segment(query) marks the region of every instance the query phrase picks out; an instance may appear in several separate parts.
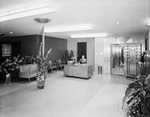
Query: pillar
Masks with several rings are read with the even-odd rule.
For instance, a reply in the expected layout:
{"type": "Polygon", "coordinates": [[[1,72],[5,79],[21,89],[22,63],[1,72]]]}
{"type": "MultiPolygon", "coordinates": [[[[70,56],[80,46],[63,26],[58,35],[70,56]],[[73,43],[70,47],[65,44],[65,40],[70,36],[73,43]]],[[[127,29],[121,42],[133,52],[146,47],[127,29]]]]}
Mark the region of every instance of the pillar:
{"type": "Polygon", "coordinates": [[[45,51],[45,38],[44,27],[42,27],[42,56],[44,59],[45,51]]]}

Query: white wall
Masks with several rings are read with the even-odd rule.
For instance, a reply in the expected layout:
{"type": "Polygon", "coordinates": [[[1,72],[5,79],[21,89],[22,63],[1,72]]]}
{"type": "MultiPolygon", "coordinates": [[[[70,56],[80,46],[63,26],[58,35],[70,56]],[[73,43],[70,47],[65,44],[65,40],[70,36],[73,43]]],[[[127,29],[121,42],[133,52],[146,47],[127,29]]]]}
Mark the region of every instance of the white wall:
{"type": "Polygon", "coordinates": [[[98,65],[102,66],[102,70],[103,74],[110,74],[110,49],[111,51],[110,46],[110,44],[115,44],[119,41],[114,37],[109,37],[107,38],[95,38],[95,49],[98,49],[96,50],[95,51],[97,55],[97,51],[99,53],[96,57],[95,55],[95,59],[97,62],[97,63],[95,62],[95,68],[96,70],[98,65]],[[101,54],[102,53],[104,54],[101,54]]]}
{"type": "Polygon", "coordinates": [[[133,36],[132,35],[133,43],[142,43],[142,52],[145,51],[145,35],[143,34],[137,34],[133,36]]]}
{"type": "Polygon", "coordinates": [[[95,68],[95,73],[98,73],[98,66],[102,66],[103,69],[104,67],[104,38],[95,38],[95,39],[94,43],[95,42],[94,46],[95,44],[94,51],[95,49],[94,55],[95,53],[95,66],[94,64],[95,68]]]}

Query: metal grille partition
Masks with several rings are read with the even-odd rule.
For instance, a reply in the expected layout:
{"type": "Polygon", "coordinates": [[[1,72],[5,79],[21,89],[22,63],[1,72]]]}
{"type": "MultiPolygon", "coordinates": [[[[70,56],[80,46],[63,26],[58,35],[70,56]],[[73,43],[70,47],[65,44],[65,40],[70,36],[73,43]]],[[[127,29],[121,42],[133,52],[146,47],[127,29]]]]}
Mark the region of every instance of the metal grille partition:
{"type": "Polygon", "coordinates": [[[128,77],[137,77],[137,75],[139,75],[141,73],[140,68],[140,64],[138,64],[142,61],[141,60],[142,44],[140,43],[127,43],[129,44],[125,44],[124,53],[124,57],[125,63],[124,61],[125,76],[128,77]]]}

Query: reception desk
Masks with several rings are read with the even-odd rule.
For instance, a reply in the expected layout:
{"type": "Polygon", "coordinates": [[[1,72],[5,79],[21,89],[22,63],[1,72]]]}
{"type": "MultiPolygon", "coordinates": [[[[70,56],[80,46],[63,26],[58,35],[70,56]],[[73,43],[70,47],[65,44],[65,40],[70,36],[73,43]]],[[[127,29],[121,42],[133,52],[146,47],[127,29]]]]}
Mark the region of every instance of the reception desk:
{"type": "Polygon", "coordinates": [[[91,66],[85,64],[81,64],[79,65],[65,65],[64,68],[64,75],[66,76],[70,76],[84,78],[90,78],[93,74],[93,65],[89,65],[91,66]]]}

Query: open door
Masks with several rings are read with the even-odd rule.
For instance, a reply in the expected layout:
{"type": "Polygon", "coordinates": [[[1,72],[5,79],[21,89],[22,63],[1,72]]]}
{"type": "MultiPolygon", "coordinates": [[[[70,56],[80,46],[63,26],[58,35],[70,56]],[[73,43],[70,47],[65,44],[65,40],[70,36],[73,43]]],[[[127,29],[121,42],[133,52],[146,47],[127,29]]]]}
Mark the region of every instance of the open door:
{"type": "Polygon", "coordinates": [[[129,44],[125,44],[124,54],[125,64],[124,62],[125,72],[125,76],[128,77],[137,77],[137,74],[138,76],[141,72],[140,69],[141,71],[139,64],[139,62],[141,62],[142,44],[140,43],[127,43],[129,44]]]}
{"type": "Polygon", "coordinates": [[[110,61],[111,65],[110,69],[111,67],[110,71],[111,69],[110,73],[114,75],[124,75],[124,44],[111,44],[111,60],[110,61]]]}
{"type": "Polygon", "coordinates": [[[136,78],[140,73],[141,75],[141,69],[139,65],[139,62],[141,62],[142,45],[141,43],[127,43],[125,44],[111,44],[111,55],[110,59],[111,67],[110,65],[111,70],[111,74],[116,75],[125,75],[127,77],[131,77],[136,78]]]}
{"type": "Polygon", "coordinates": [[[82,57],[83,54],[84,56],[87,61],[87,43],[85,42],[78,42],[77,45],[77,61],[79,61],[82,57]]]}

